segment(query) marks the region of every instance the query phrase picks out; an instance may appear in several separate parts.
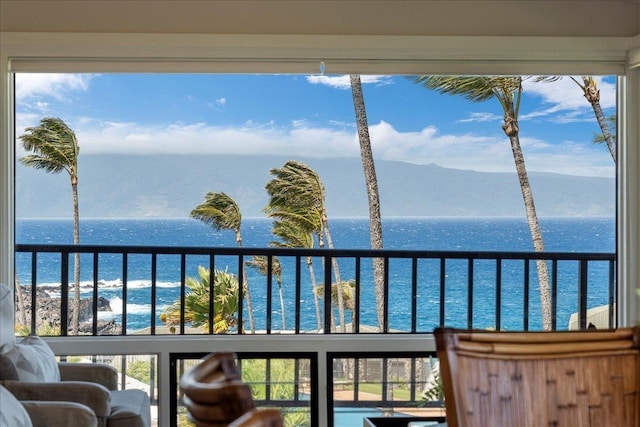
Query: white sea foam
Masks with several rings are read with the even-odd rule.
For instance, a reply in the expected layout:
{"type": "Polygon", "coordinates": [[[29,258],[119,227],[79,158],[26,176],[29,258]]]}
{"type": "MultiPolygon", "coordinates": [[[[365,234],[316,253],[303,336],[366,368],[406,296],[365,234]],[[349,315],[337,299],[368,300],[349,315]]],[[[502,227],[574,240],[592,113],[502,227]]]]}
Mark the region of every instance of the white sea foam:
{"type": "Polygon", "coordinates": [[[99,311],[98,314],[98,319],[101,320],[113,320],[117,318],[118,316],[118,314],[112,311],[99,311]]]}
{"type": "MultiPolygon", "coordinates": [[[[149,280],[139,279],[141,280],[131,280],[127,281],[127,289],[138,289],[151,288],[153,283],[149,280]]],[[[119,279],[110,281],[105,281],[103,280],[99,282],[99,288],[123,288],[123,282],[119,279]]],[[[156,288],[168,288],[179,287],[181,283],[177,282],[156,281],[156,288]]]]}
{"type": "MultiPolygon", "coordinates": [[[[139,304],[127,303],[127,315],[151,315],[151,304],[139,304]]],[[[112,297],[109,301],[112,310],[111,314],[114,316],[118,316],[122,315],[123,307],[123,300],[119,297],[112,297]]],[[[162,312],[168,306],[164,305],[156,305],[156,312],[162,312]]]]}
{"type": "MultiPolygon", "coordinates": [[[[107,280],[98,280],[98,289],[119,289],[123,288],[123,281],[119,279],[107,280]]],[[[37,287],[43,287],[47,288],[47,293],[53,297],[58,297],[61,295],[59,290],[61,286],[60,282],[46,282],[44,283],[39,283],[37,287]],[[59,291],[53,291],[56,287],[59,291]]],[[[129,280],[127,283],[127,289],[138,289],[151,288],[152,284],[150,280],[142,280],[129,280]]],[[[175,288],[180,287],[180,282],[174,281],[156,281],[156,288],[175,288]]],[[[84,281],[80,283],[81,293],[85,293],[85,294],[93,292],[94,281],[90,280],[91,281],[84,281]]],[[[69,290],[73,293],[73,283],[69,283],[69,290]]]]}

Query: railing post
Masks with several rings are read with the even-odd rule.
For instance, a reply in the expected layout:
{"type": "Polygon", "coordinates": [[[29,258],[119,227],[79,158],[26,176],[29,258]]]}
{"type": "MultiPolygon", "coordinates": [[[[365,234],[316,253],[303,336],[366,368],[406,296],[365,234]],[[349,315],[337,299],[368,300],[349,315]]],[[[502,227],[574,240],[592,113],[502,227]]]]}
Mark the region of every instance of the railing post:
{"type": "Polygon", "coordinates": [[[468,275],[467,280],[468,285],[467,306],[467,328],[472,330],[473,326],[473,307],[474,285],[474,265],[473,258],[468,258],[468,275]]]}
{"type": "Polygon", "coordinates": [[[332,310],[331,287],[332,287],[331,256],[326,254],[324,257],[324,333],[328,334],[332,333],[331,326],[332,314],[332,310]]]}
{"type": "Polygon", "coordinates": [[[151,280],[152,284],[151,289],[151,295],[150,297],[151,309],[150,332],[153,336],[156,332],[156,312],[157,290],[157,254],[151,254],[151,280]]]}
{"type": "Polygon", "coordinates": [[[551,294],[551,299],[552,321],[552,329],[554,332],[557,328],[557,301],[558,279],[558,261],[553,259],[552,264],[552,271],[551,294]]]}
{"type": "Polygon", "coordinates": [[[37,298],[36,294],[37,288],[36,289],[37,279],[37,252],[33,251],[32,254],[32,258],[31,265],[32,269],[31,294],[31,303],[32,307],[31,314],[31,334],[37,333],[37,310],[33,309],[36,305],[37,298]]]}
{"type": "MultiPolygon", "coordinates": [[[[128,254],[124,252],[123,256],[122,267],[122,281],[123,285],[122,292],[122,335],[127,335],[127,305],[126,303],[128,299],[128,254]]],[[[152,323],[152,334],[156,333],[155,332],[154,326],[152,323]]],[[[152,289],[156,288],[152,285],[152,289]]]]}
{"type": "Polygon", "coordinates": [[[579,329],[583,330],[587,329],[587,320],[586,316],[587,306],[587,295],[588,273],[588,264],[586,260],[580,260],[579,263],[578,282],[579,280],[578,299],[578,311],[579,329]]]}
{"type": "Polygon", "coordinates": [[[495,326],[497,332],[501,330],[501,305],[502,283],[502,259],[499,257],[497,257],[496,262],[496,296],[495,300],[496,308],[495,306],[496,312],[496,322],[495,326]]]}
{"type": "Polygon", "coordinates": [[[523,330],[528,332],[529,328],[529,310],[530,288],[530,260],[527,259],[523,260],[524,266],[524,270],[523,277],[524,281],[523,304],[523,330]]]}
{"type": "MultiPolygon", "coordinates": [[[[61,330],[60,332],[61,336],[68,336],[68,307],[69,294],[68,296],[69,288],[69,252],[63,252],[61,255],[61,295],[61,307],[60,326],[61,330]]],[[[37,307],[34,300],[32,302],[32,307],[37,307]]],[[[80,331],[76,331],[77,334],[80,331]]]]}

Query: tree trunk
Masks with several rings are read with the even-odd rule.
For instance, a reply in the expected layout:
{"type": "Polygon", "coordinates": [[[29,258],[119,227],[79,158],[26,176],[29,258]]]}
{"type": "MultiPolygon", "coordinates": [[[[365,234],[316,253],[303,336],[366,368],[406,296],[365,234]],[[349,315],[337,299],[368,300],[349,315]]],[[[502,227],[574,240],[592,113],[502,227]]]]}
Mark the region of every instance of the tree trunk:
{"type": "MultiPolygon", "coordinates": [[[[341,332],[346,332],[345,317],[343,296],[342,291],[342,283],[340,275],[338,263],[336,258],[332,257],[332,264],[336,281],[338,295],[337,297],[340,326],[341,332]]],[[[324,211],[321,215],[324,231],[326,238],[327,244],[330,249],[333,249],[333,245],[328,223],[327,215],[324,211]]],[[[331,283],[324,285],[327,286],[331,289],[331,283]]],[[[326,301],[325,301],[325,303],[331,303],[326,301]]]]}
{"type": "Polygon", "coordinates": [[[317,324],[317,330],[320,330],[322,327],[322,318],[320,309],[319,298],[313,265],[313,261],[312,261],[311,257],[307,257],[306,260],[308,266],[310,277],[313,293],[316,312],[317,324]]]}
{"type": "Polygon", "coordinates": [[[282,285],[281,283],[278,283],[279,296],[281,309],[282,329],[283,331],[286,330],[286,322],[285,309],[282,285]]]}
{"type": "MultiPolygon", "coordinates": [[[[255,329],[254,316],[250,291],[244,263],[242,263],[243,283],[244,281],[243,291],[244,291],[247,303],[247,309],[249,316],[249,320],[250,330],[252,334],[255,334],[255,329]]],[[[240,232],[236,230],[235,233],[238,247],[242,247],[242,238],[240,232]]],[[[239,326],[242,328],[242,325],[239,326]]]]}
{"type": "Polygon", "coordinates": [[[584,96],[592,106],[595,115],[610,153],[614,162],[617,163],[616,143],[614,142],[605,117],[600,104],[600,96],[599,91],[596,86],[595,82],[592,77],[583,76],[584,88],[583,86],[584,96]]]}
{"type": "MultiPolygon", "coordinates": [[[[74,292],[72,318],[72,328],[74,336],[79,334],[80,291],[80,254],[76,251],[74,254],[74,292]]],[[[72,174],[71,181],[73,201],[73,240],[75,245],[80,244],[79,215],[79,209],[77,185],[77,177],[72,174]]],[[[68,292],[68,289],[61,289],[61,292],[68,292]]],[[[98,315],[94,312],[94,316],[98,315]]],[[[126,328],[125,324],[122,328],[126,328]]]]}
{"type": "MultiPolygon", "coordinates": [[[[509,137],[521,190],[525,206],[526,216],[534,247],[535,252],[544,252],[544,245],[541,232],[538,221],[533,197],[529,182],[524,160],[519,140],[517,128],[517,123],[514,119],[511,124],[505,118],[505,126],[510,127],[516,131],[507,134],[509,137]]],[[[547,264],[543,259],[536,262],[537,266],[539,289],[541,301],[543,328],[546,332],[552,329],[551,300],[547,264]]]]}
{"type": "MultiPolygon", "coordinates": [[[[368,198],[370,235],[371,249],[383,249],[382,228],[377,178],[368,128],[368,124],[360,76],[356,75],[350,75],[350,79],[356,119],[361,156],[368,198]]],[[[385,329],[384,318],[384,262],[382,258],[373,258],[374,285],[378,324],[378,328],[381,332],[385,329]]]]}

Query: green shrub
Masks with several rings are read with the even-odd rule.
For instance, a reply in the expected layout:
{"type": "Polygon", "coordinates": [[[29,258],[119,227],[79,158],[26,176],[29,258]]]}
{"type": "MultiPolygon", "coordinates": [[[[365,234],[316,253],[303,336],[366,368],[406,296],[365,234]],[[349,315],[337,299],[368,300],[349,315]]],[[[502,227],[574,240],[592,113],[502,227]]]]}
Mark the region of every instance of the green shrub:
{"type": "Polygon", "coordinates": [[[147,361],[137,360],[127,365],[127,375],[140,381],[146,384],[150,384],[150,376],[151,364],[147,361]]]}

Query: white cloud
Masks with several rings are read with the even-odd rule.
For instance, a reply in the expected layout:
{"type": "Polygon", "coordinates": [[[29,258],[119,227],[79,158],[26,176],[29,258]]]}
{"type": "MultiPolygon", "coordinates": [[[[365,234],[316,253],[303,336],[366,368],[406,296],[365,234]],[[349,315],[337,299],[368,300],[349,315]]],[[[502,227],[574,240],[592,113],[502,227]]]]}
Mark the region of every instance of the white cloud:
{"type": "Polygon", "coordinates": [[[467,119],[462,119],[458,120],[459,123],[472,122],[483,122],[498,121],[502,121],[503,117],[497,114],[488,112],[472,112],[467,119]]]}
{"type": "MultiPolygon", "coordinates": [[[[330,76],[320,75],[311,75],[306,77],[308,83],[323,85],[339,89],[350,89],[351,87],[349,75],[330,76]]],[[[360,75],[362,85],[363,84],[374,84],[379,86],[384,85],[392,84],[392,76],[376,75],[360,75]]]]}
{"type": "MultiPolygon", "coordinates": [[[[323,128],[303,119],[294,119],[286,126],[280,126],[273,122],[248,121],[237,127],[213,125],[202,123],[143,125],[133,122],[109,122],[79,117],[67,122],[76,132],[83,154],[113,153],[134,154],[157,153],[220,154],[279,154],[294,157],[360,157],[356,128],[352,122],[330,122],[323,128]]],[[[381,121],[369,126],[375,159],[404,161],[419,164],[433,163],[446,167],[492,172],[514,172],[514,166],[508,139],[499,133],[442,134],[436,126],[424,126],[420,131],[400,131],[391,123],[381,121]]],[[[615,176],[614,168],[606,149],[586,141],[547,141],[531,139],[524,136],[521,141],[528,170],[564,173],[578,175],[615,176]]],[[[525,94],[542,98],[547,108],[533,111],[520,119],[545,115],[547,119],[563,122],[578,121],[588,117],[593,120],[591,109],[575,83],[567,77],[552,84],[525,82],[525,94]]],[[[58,74],[36,75],[19,74],[17,95],[24,98],[32,97],[43,108],[48,108],[48,103],[37,99],[38,95],[46,94],[56,98],[70,92],[86,90],[90,77],[85,75],[58,74]]],[[[348,76],[307,76],[309,83],[345,89],[350,88],[348,76]]],[[[16,131],[19,136],[26,127],[36,125],[42,115],[22,112],[16,115],[16,131]]],[[[603,107],[613,105],[615,97],[613,85],[598,79],[603,107]]],[[[500,121],[501,115],[488,112],[475,112],[458,122],[477,122],[500,121]]],[[[389,84],[390,76],[361,76],[363,84],[389,84]]],[[[211,105],[224,106],[227,98],[217,98],[211,105]]],[[[18,143],[17,156],[23,155],[18,143]]]]}
{"type": "Polygon", "coordinates": [[[86,91],[88,87],[89,82],[93,75],[83,74],[61,74],[51,73],[47,74],[29,73],[18,73],[15,78],[16,84],[16,101],[23,102],[28,99],[43,96],[49,96],[59,100],[65,99],[69,92],[80,91],[86,91]]]}
{"type": "MultiPolygon", "coordinates": [[[[571,111],[572,113],[563,117],[553,117],[561,122],[594,120],[592,108],[588,101],[584,97],[582,89],[568,75],[555,82],[547,83],[542,82],[536,83],[531,79],[523,80],[523,88],[525,96],[534,96],[540,98],[547,105],[543,108],[526,115],[521,115],[520,119],[523,120],[534,117],[555,115],[559,112],[571,111]]],[[[604,80],[603,77],[595,76],[596,84],[600,91],[600,104],[603,109],[615,108],[616,103],[616,85],[604,80]]],[[[579,76],[572,77],[582,84],[582,78],[579,76]]]]}
{"type": "MultiPolygon", "coordinates": [[[[234,154],[241,155],[278,154],[293,157],[360,157],[356,130],[353,126],[327,127],[313,126],[303,120],[292,122],[289,127],[279,127],[271,122],[262,123],[248,122],[239,127],[214,126],[200,123],[146,126],[131,122],[100,122],[83,118],[73,123],[83,154],[119,153],[123,154],[168,153],[201,154],[234,154]]],[[[445,167],[492,172],[515,172],[514,164],[508,139],[500,135],[487,136],[479,134],[443,134],[434,126],[428,126],[419,131],[399,131],[390,123],[383,121],[370,126],[372,149],[376,159],[403,161],[418,164],[434,163],[445,167]]],[[[615,176],[614,167],[606,150],[587,141],[568,141],[552,142],[523,137],[521,142],[528,170],[592,176],[615,176]]],[[[17,116],[19,129],[37,124],[38,116],[21,114],[17,116]]]]}

